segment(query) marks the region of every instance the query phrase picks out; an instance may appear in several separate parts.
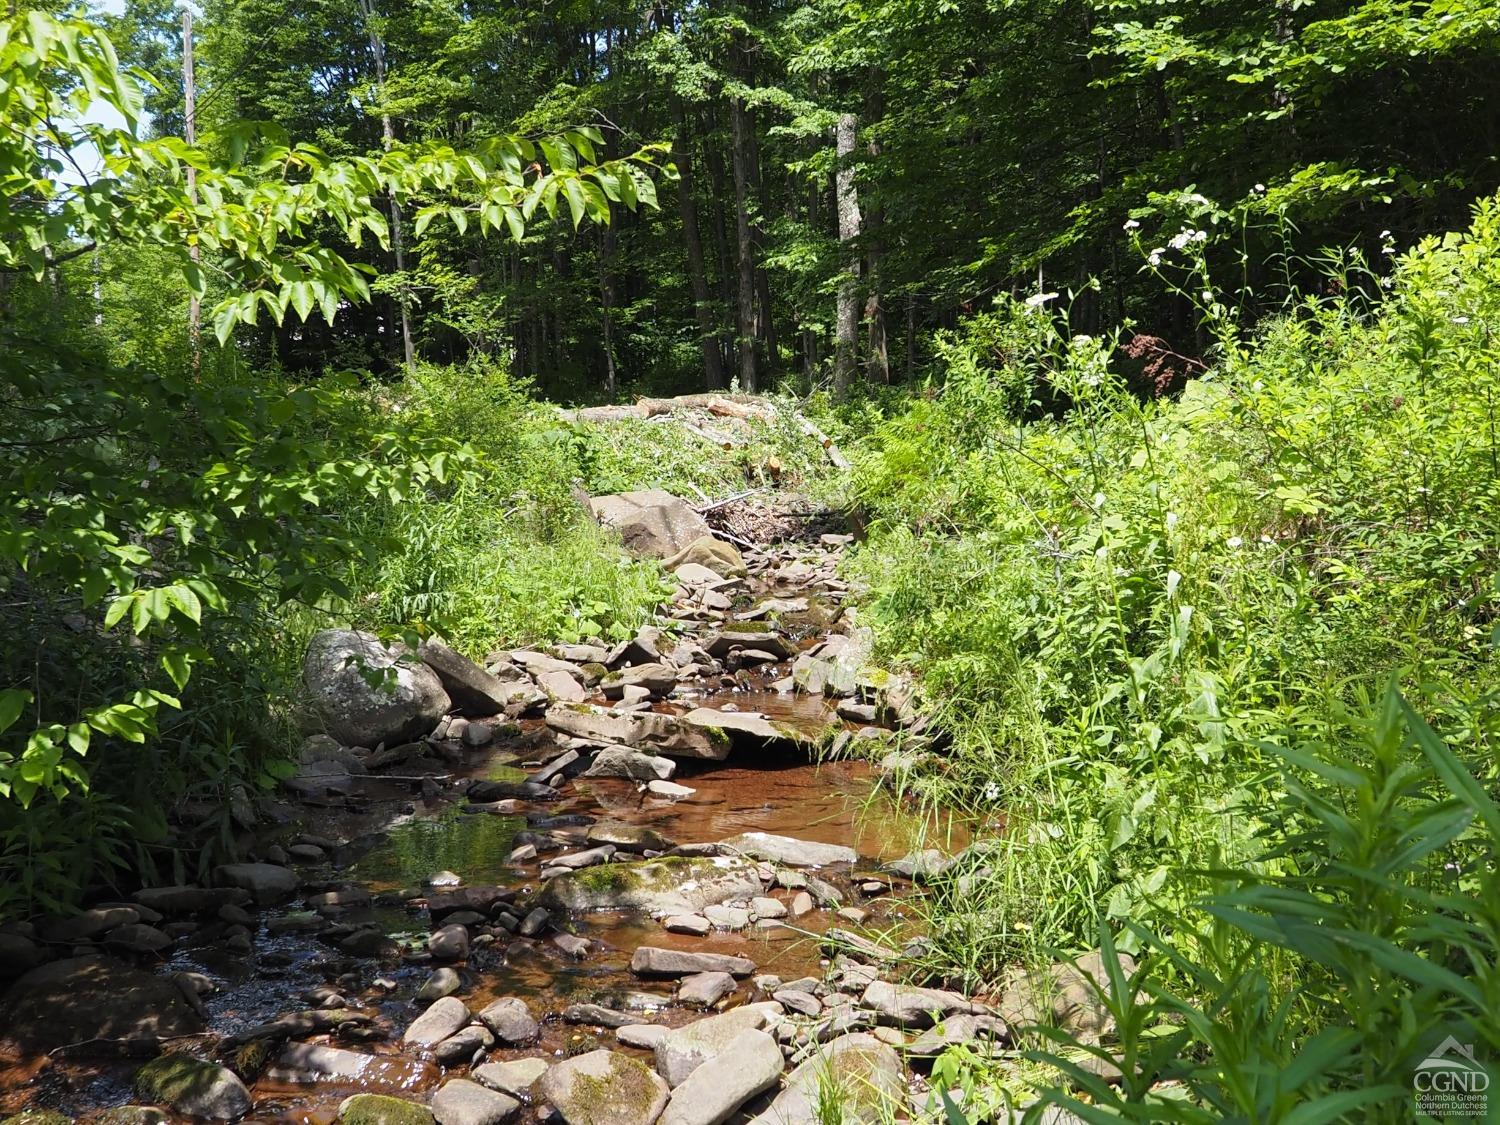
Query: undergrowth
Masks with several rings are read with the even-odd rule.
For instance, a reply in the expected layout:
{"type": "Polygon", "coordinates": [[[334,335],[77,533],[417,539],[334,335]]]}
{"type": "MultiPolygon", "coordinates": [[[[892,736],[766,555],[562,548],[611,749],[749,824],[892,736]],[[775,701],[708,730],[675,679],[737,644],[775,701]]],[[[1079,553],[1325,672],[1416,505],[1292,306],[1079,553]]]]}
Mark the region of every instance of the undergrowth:
{"type": "MultiPolygon", "coordinates": [[[[975,986],[999,982],[1008,966],[1075,954],[1106,939],[1145,958],[1157,987],[1179,996],[1172,1020],[1197,1011],[1203,1032],[1173,1047],[1220,1074],[1193,1092],[1237,1120],[1275,1121],[1300,1099],[1351,1090],[1359,1072],[1380,1089],[1456,1005],[1469,1021],[1494,985],[1495,923],[1448,874],[1493,864],[1498,835],[1477,797],[1447,808],[1451,829],[1411,855],[1392,845],[1384,867],[1369,848],[1328,869],[1355,831],[1323,814],[1338,806],[1376,833],[1348,785],[1414,737],[1445,746],[1481,796],[1497,786],[1494,707],[1500,456],[1496,414],[1500,271],[1500,203],[1481,203],[1469,233],[1425,240],[1394,265],[1385,298],[1373,308],[1344,285],[1302,300],[1246,341],[1212,291],[1195,298],[1218,347],[1210,371],[1172,400],[1144,400],[1125,385],[1115,341],[1072,336],[1046,296],[1001,304],[943,342],[944,375],[860,445],[852,490],[870,518],[870,534],[851,564],[867,591],[860,609],[890,662],[920,670],[927,702],[952,745],[903,781],[929,802],[966,808],[995,830],[930,897],[931,972],[975,986]],[[1310,944],[1275,940],[1274,903],[1243,888],[1311,878],[1306,893],[1347,915],[1344,926],[1388,976],[1389,994],[1377,997],[1310,944]],[[1258,1091],[1225,1091],[1243,1074],[1283,1064],[1330,1026],[1353,1036],[1256,1110],[1258,1091]],[[1405,958],[1487,975],[1481,992],[1443,997],[1405,958]],[[1451,896],[1434,913],[1467,934],[1467,945],[1410,921],[1410,905],[1446,882],[1451,896]],[[1404,729],[1389,714],[1392,676],[1425,718],[1404,729]],[[1375,1012],[1405,1022],[1399,1051],[1375,1012]],[[1336,783],[1333,793],[1310,797],[1308,773],[1336,783]],[[1242,1041],[1206,1033],[1227,1023],[1243,1029],[1242,1041]],[[1240,893],[1234,913],[1204,903],[1240,893]]],[[[1409,766],[1386,766],[1388,819],[1435,799],[1409,766]]],[[[1365,1119],[1369,1100],[1349,1100],[1307,1120],[1365,1119]]],[[[1141,1089],[1167,1081],[1157,1059],[1141,1089]]],[[[1156,1104],[1138,1120],[1172,1118],[1156,1104]]]]}

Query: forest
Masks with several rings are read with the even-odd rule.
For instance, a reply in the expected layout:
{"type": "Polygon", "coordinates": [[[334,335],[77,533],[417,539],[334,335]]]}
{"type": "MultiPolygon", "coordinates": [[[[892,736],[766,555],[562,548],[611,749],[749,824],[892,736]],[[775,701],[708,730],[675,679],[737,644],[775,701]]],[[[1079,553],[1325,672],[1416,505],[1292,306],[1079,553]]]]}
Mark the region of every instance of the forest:
{"type": "Polygon", "coordinates": [[[602,0],[114,0],[65,6],[11,0],[0,27],[0,1125],[270,1120],[328,1125],[834,1125],[858,1122],[1436,1122],[1500,1119],[1500,692],[1500,5],[1486,0],[762,0],[680,5],[602,0]]]}

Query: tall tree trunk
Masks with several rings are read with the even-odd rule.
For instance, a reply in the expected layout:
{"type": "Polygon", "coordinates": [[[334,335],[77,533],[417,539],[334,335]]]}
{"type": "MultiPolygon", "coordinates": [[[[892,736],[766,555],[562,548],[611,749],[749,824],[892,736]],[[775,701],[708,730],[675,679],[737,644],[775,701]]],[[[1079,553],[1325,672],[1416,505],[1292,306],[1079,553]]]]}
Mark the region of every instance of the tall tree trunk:
{"type": "MultiPolygon", "coordinates": [[[[866,247],[867,274],[864,316],[867,328],[867,372],[882,384],[889,384],[891,380],[886,321],[880,284],[880,275],[882,214],[878,203],[867,203],[863,213],[863,234],[866,247]]],[[[877,73],[872,79],[871,91],[865,100],[868,120],[878,121],[882,115],[877,73]]],[[[872,139],[867,150],[872,158],[879,155],[879,145],[872,139]]]]}
{"type": "Polygon", "coordinates": [[[857,130],[856,115],[847,113],[840,116],[835,133],[837,162],[835,180],[839,239],[846,244],[846,270],[837,290],[837,333],[834,378],[834,394],[839,399],[846,397],[856,371],[859,322],[858,293],[860,270],[859,256],[849,244],[860,235],[860,215],[851,159],[855,150],[857,130]]]}
{"type": "Polygon", "coordinates": [[[617,377],[614,353],[612,310],[616,303],[615,282],[612,271],[615,243],[615,229],[612,222],[605,224],[600,233],[599,278],[603,324],[603,347],[605,363],[607,396],[613,401],[617,388],[617,377]]]}
{"type": "Polygon", "coordinates": [[[693,140],[687,116],[679,102],[676,107],[678,126],[675,160],[679,174],[679,198],[690,280],[706,384],[711,390],[727,386],[722,359],[717,319],[708,284],[697,206],[693,165],[693,140]]]}
{"type": "MultiPolygon", "coordinates": [[[[184,138],[188,145],[196,145],[196,88],[194,72],[194,50],[193,17],[191,8],[185,6],[182,13],[182,35],[184,98],[184,138]]],[[[201,340],[200,336],[201,306],[199,296],[194,292],[189,295],[189,339],[192,369],[196,378],[201,368],[201,340]]],[[[198,201],[197,172],[193,164],[188,162],[185,173],[187,190],[190,202],[195,205],[198,201]]],[[[200,247],[195,239],[189,249],[190,259],[196,268],[200,260],[200,247]]]]}
{"type": "Polygon", "coordinates": [[[749,213],[750,142],[747,115],[742,100],[731,98],[732,160],[736,207],[737,282],[736,293],[736,324],[738,335],[738,371],[741,391],[753,392],[757,389],[755,298],[756,255],[749,213]]]}

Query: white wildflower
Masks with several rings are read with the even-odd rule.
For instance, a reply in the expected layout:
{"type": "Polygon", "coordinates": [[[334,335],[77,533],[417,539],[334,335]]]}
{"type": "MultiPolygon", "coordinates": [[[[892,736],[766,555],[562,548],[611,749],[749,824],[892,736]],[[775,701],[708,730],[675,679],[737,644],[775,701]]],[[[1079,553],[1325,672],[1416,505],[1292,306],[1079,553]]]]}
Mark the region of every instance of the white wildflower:
{"type": "Polygon", "coordinates": [[[1107,499],[1106,494],[1097,491],[1092,498],[1092,504],[1096,509],[1101,507],[1105,504],[1107,499]]]}
{"type": "Polygon", "coordinates": [[[1057,298],[1059,294],[1055,292],[1048,292],[1035,294],[1027,298],[1024,303],[1027,308],[1033,309],[1041,307],[1048,302],[1057,298]]]}
{"type": "Polygon", "coordinates": [[[1163,250],[1159,248],[1151,251],[1148,257],[1149,264],[1154,267],[1161,265],[1163,250]]]}
{"type": "Polygon", "coordinates": [[[1126,231],[1132,231],[1140,228],[1141,224],[1137,220],[1129,219],[1123,225],[1123,229],[1126,231]]]}
{"type": "Polygon", "coordinates": [[[1236,535],[1228,538],[1225,544],[1232,549],[1237,549],[1243,545],[1243,541],[1242,537],[1236,535]]]}
{"type": "Polygon", "coordinates": [[[1212,304],[1214,301],[1214,296],[1211,290],[1206,289],[1201,292],[1201,299],[1206,303],[1212,304]]]}
{"type": "Polygon", "coordinates": [[[1256,183],[1253,190],[1257,194],[1264,194],[1267,190],[1265,185],[1262,183],[1256,183]]]}
{"type": "Polygon", "coordinates": [[[1078,334],[1073,336],[1071,342],[1074,347],[1081,347],[1089,344],[1093,342],[1093,337],[1086,334],[1078,334]]]}
{"type": "Polygon", "coordinates": [[[1174,529],[1178,522],[1178,514],[1174,512],[1170,511],[1165,514],[1165,524],[1166,528],[1169,532],[1174,529]]]}
{"type": "Polygon", "coordinates": [[[1469,323],[1470,318],[1466,316],[1457,316],[1452,318],[1452,322],[1456,325],[1465,325],[1469,323]]]}

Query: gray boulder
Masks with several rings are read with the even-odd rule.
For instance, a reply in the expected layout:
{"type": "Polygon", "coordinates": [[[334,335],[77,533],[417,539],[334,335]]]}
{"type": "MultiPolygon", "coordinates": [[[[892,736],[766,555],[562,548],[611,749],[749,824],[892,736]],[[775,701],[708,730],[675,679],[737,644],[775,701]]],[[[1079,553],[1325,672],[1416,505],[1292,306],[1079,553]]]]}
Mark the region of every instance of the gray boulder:
{"type": "Polygon", "coordinates": [[[437,674],[402,644],[388,648],[373,634],[335,628],[319,632],[310,640],[303,664],[304,683],[327,732],[344,745],[374,747],[381,743],[398,744],[429,734],[452,705],[437,674]]]}
{"type": "Polygon", "coordinates": [[[626,1054],[605,1050],[598,1050],[568,1059],[551,1067],[542,1078],[538,1088],[541,1096],[554,1107],[567,1125],[652,1125],[660,1116],[667,1103],[669,1090],[666,1083],[646,1065],[626,1054]]]}
{"type": "Polygon", "coordinates": [[[775,1039],[761,1030],[745,1029],[734,1037],[720,1053],[697,1066],[674,1090],[661,1120],[661,1125],[720,1125],[747,1101],[775,1086],[785,1066],[783,1054],[775,1039]]]}
{"type": "Polygon", "coordinates": [[[477,1017],[505,1045],[519,1045],[529,1043],[536,1039],[540,1031],[539,1024],[530,1012],[525,1002],[518,998],[504,998],[495,1001],[481,1011],[477,1017]]]}
{"type": "Polygon", "coordinates": [[[464,1003],[456,997],[448,996],[437,1000],[407,1028],[402,1041],[409,1046],[430,1048],[449,1038],[470,1022],[470,1012],[464,1003]]]}
{"type": "Polygon", "coordinates": [[[876,1012],[883,1022],[902,1027],[924,1028],[955,1014],[977,1015],[986,1013],[986,1009],[955,992],[876,980],[866,988],[862,997],[863,1006],[876,1012]]]}
{"type": "Polygon", "coordinates": [[[345,1099],[339,1106],[339,1121],[345,1125],[433,1125],[433,1115],[427,1107],[400,1098],[374,1093],[360,1093],[345,1099]]]}
{"type": "MultiPolygon", "coordinates": [[[[625,747],[610,746],[599,750],[582,776],[591,778],[610,777],[646,781],[652,786],[669,784],[668,779],[676,772],[676,763],[669,758],[650,755],[625,747]]],[[[686,789],[676,785],[673,789],[686,789]]]]}
{"type": "Polygon", "coordinates": [[[657,1044],[655,1050],[656,1068],[671,1087],[676,1088],[703,1063],[723,1053],[742,1032],[749,1030],[761,1030],[782,1011],[776,1003],[764,1002],[747,1005],[705,1018],[670,1031],[657,1044]]]}
{"type": "Polygon", "coordinates": [[[432,1099],[431,1110],[439,1125],[499,1125],[514,1115],[520,1108],[520,1102],[510,1096],[465,1079],[457,1079],[448,1082],[439,1089],[432,1099]]]}
{"type": "Polygon", "coordinates": [[[274,904],[290,898],[295,894],[299,885],[297,875],[290,869],[276,864],[260,863],[239,863],[218,866],[214,871],[214,879],[217,884],[247,891],[255,903],[262,906],[274,904]]]}
{"type": "Polygon", "coordinates": [[[474,1069],[472,1076],[475,1080],[490,1088],[518,1098],[528,1099],[532,1089],[550,1067],[549,1061],[542,1058],[524,1058],[506,1062],[488,1062],[474,1069]]]}
{"type": "Polygon", "coordinates": [[[667,559],[677,554],[703,536],[711,536],[711,529],[701,515],[683,500],[663,490],[643,490],[591,498],[589,505],[595,519],[618,532],[626,549],[635,556],[667,559]]]}
{"type": "Polygon", "coordinates": [[[243,1082],[227,1068],[182,1054],[167,1054],[151,1061],[136,1074],[135,1087],[138,1094],[152,1102],[169,1106],[184,1116],[213,1120],[234,1121],[247,1114],[252,1109],[252,1100],[243,1082]]]}

